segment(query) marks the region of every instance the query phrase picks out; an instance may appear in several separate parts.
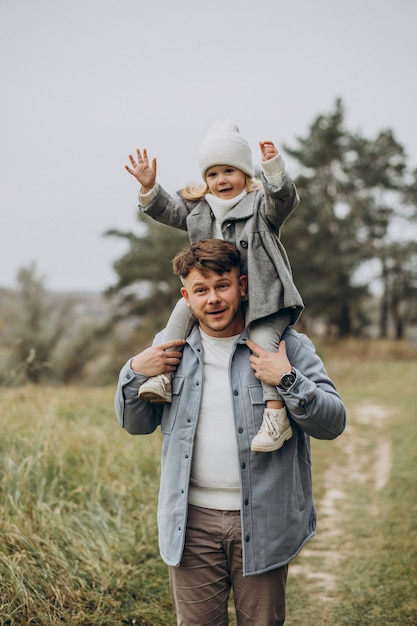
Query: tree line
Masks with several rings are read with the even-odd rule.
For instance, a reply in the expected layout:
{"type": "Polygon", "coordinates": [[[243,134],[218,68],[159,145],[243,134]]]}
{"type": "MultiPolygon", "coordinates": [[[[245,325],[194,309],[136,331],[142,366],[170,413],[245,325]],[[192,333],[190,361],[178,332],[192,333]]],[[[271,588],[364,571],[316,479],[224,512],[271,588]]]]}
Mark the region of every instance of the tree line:
{"type": "MultiPolygon", "coordinates": [[[[282,239],[290,259],[296,284],[304,300],[305,310],[298,324],[301,329],[313,334],[319,326],[322,333],[341,337],[373,334],[381,338],[392,337],[399,340],[407,337],[407,328],[417,323],[417,170],[409,167],[405,151],[391,130],[383,130],[371,139],[346,128],[344,105],[338,99],[330,112],[316,117],[305,136],[297,137],[294,146],[284,145],[282,150],[302,201],[284,225],[282,239]]],[[[91,381],[101,384],[114,380],[120,365],[121,356],[145,346],[156,331],[164,326],[179,296],[180,280],[172,274],[170,262],[180,248],[188,244],[187,233],[159,224],[138,212],[139,232],[108,230],[105,235],[125,239],[128,251],[113,263],[117,279],[104,293],[110,304],[106,319],[82,319],[74,313],[75,302],[52,297],[36,272],[36,266],[21,269],[17,275],[18,290],[0,299],[0,384],[91,381]]]]}
{"type": "MultiPolygon", "coordinates": [[[[371,140],[346,128],[344,106],[340,99],[335,102],[333,110],[316,118],[304,137],[298,137],[295,146],[284,146],[284,155],[294,161],[291,169],[302,203],[284,225],[282,239],[289,255],[295,280],[306,306],[299,324],[306,329],[319,323],[326,333],[341,336],[366,334],[374,321],[370,315],[370,300],[374,289],[378,294],[377,336],[387,338],[391,326],[396,339],[404,338],[407,326],[417,321],[417,170],[408,168],[406,152],[390,130],[384,130],[371,140]]],[[[118,295],[125,311],[137,316],[153,329],[163,326],[178,295],[178,279],[170,274],[170,261],[180,246],[188,242],[186,234],[156,223],[139,215],[138,219],[144,224],[141,234],[111,230],[106,235],[125,238],[129,247],[128,252],[113,264],[119,280],[108,292],[118,295]]]]}

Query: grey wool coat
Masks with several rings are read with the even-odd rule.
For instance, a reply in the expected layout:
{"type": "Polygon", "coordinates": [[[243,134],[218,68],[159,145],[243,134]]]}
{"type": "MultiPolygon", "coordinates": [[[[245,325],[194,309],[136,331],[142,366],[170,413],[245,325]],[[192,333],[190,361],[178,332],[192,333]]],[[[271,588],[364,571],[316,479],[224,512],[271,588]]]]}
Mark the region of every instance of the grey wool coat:
{"type": "MultiPolygon", "coordinates": [[[[236,245],[240,253],[243,274],[248,275],[248,307],[246,313],[246,324],[274,314],[283,309],[288,309],[291,315],[291,325],[295,324],[303,309],[303,301],[293,281],[291,267],[285,249],[280,240],[280,231],[284,223],[300,202],[294,183],[287,174],[280,189],[268,183],[265,177],[262,178],[263,189],[249,193],[226,214],[221,226],[223,239],[236,245]]],[[[172,197],[161,186],[157,195],[145,209],[139,205],[140,210],[157,221],[188,232],[191,243],[210,238],[215,218],[206,200],[191,201],[184,198],[181,191],[172,197]]]]}

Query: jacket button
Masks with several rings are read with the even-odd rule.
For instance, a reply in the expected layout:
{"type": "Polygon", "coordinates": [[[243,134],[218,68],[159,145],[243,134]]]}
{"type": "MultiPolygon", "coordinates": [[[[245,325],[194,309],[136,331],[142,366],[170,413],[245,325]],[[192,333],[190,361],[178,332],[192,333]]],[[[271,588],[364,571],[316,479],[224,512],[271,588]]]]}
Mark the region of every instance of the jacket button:
{"type": "Polygon", "coordinates": [[[246,469],[246,463],[243,462],[241,465],[241,469],[244,469],[242,470],[246,469]]]}
{"type": "Polygon", "coordinates": [[[243,433],[243,428],[241,427],[238,428],[238,433],[241,434],[243,433]]]}
{"type": "Polygon", "coordinates": [[[245,542],[249,542],[250,541],[250,537],[248,536],[249,535],[245,536],[245,542]]]}
{"type": "Polygon", "coordinates": [[[240,241],[240,244],[242,248],[246,248],[248,247],[248,243],[245,241],[240,241]]]}
{"type": "Polygon", "coordinates": [[[249,504],[249,500],[247,499],[246,500],[245,498],[244,503],[246,506],[249,504]]]}
{"type": "Polygon", "coordinates": [[[238,396],[239,394],[238,390],[234,390],[233,393],[234,396],[238,396]]]}

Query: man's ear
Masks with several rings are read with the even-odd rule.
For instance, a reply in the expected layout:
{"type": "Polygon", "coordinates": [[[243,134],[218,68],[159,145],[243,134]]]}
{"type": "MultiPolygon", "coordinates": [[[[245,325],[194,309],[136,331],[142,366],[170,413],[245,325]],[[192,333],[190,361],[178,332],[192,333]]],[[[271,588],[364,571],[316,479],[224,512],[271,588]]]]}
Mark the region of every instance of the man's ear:
{"type": "Polygon", "coordinates": [[[182,296],[185,300],[187,304],[188,308],[190,306],[189,301],[188,293],[185,287],[182,287],[180,291],[182,296]]]}
{"type": "Polygon", "coordinates": [[[247,276],[245,275],[241,275],[239,278],[239,283],[240,293],[241,297],[245,296],[247,292],[247,287],[248,283],[247,276]]]}

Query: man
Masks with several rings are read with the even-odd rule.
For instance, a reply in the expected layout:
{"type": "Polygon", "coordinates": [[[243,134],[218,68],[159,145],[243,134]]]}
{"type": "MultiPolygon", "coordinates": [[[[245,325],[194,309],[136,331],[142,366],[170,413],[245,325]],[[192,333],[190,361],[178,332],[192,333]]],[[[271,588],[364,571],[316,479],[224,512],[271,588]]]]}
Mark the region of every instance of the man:
{"type": "Polygon", "coordinates": [[[121,371],[115,402],[118,421],[130,434],[148,434],[160,426],[163,435],[161,480],[158,508],[158,526],[161,557],[169,566],[171,592],[179,624],[190,626],[228,625],[227,601],[233,587],[238,626],[268,626],[284,624],[285,615],[285,588],[288,564],[315,533],[316,517],[312,492],[309,436],[332,440],[344,431],[346,415],[342,401],[308,338],[291,329],[287,330],[276,353],[267,352],[248,339],[244,321],[244,299],[247,281],[240,273],[238,252],[234,245],[221,240],[205,240],[178,254],[173,261],[174,272],[180,276],[183,285],[181,292],[197,321],[185,343],[181,340],[157,343],[131,359],[121,371]],[[261,381],[277,386],[284,399],[294,434],[278,451],[270,453],[251,452],[250,444],[262,421],[264,407],[261,381]],[[138,389],[147,378],[164,371],[175,371],[172,382],[172,405],[150,404],[138,397],[138,389]]]}

